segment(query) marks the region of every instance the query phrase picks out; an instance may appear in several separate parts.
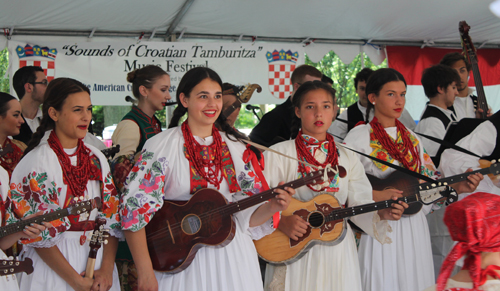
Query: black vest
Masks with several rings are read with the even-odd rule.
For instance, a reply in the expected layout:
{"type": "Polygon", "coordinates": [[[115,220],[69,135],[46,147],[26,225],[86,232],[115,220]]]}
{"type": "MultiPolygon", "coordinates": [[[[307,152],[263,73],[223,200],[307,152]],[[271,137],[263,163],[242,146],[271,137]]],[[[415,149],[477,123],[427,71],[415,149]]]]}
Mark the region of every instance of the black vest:
{"type": "Polygon", "coordinates": [[[495,125],[497,135],[496,136],[496,144],[494,149],[491,155],[483,158],[489,160],[496,159],[500,159],[500,111],[498,111],[498,112],[491,116],[488,120],[493,123],[494,127],[495,125]]]}
{"type": "Polygon", "coordinates": [[[426,108],[420,120],[421,121],[427,118],[432,117],[438,118],[443,124],[446,130],[448,126],[451,121],[451,119],[441,110],[433,106],[426,106],[426,108]]]}
{"type": "Polygon", "coordinates": [[[357,102],[347,108],[347,118],[348,132],[353,128],[354,128],[357,123],[361,121],[365,121],[362,113],[359,109],[358,104],[358,102],[357,102]]]}

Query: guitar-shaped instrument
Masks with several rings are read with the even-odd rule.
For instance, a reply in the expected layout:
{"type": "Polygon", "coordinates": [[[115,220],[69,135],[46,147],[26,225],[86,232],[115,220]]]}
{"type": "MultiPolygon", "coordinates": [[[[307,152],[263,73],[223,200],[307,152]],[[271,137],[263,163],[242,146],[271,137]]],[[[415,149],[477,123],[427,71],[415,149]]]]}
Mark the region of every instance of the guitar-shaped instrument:
{"type": "Polygon", "coordinates": [[[95,218],[95,227],[92,234],[89,245],[90,247],[89,255],[86,266],[85,277],[89,278],[93,278],[94,276],[95,260],[96,262],[97,253],[100,248],[102,244],[106,244],[108,243],[107,239],[109,235],[108,231],[104,229],[104,225],[106,224],[106,220],[102,218],[95,218]]]}
{"type": "Polygon", "coordinates": [[[4,237],[11,234],[21,231],[27,226],[33,223],[40,224],[43,222],[48,222],[62,218],[71,215],[78,215],[83,213],[87,213],[91,211],[95,208],[101,208],[101,201],[100,197],[93,198],[95,199],[80,202],[76,202],[76,203],[66,208],[58,210],[42,215],[37,216],[10,224],[0,228],[0,238],[4,237]]]}
{"type": "MultiPolygon", "coordinates": [[[[310,248],[317,244],[335,245],[341,242],[346,234],[346,218],[391,207],[395,200],[389,200],[351,207],[342,208],[338,201],[334,196],[327,194],[321,194],[306,202],[302,202],[293,198],[287,210],[282,212],[282,216],[298,215],[310,224],[305,235],[296,241],[290,238],[278,229],[271,234],[254,242],[260,257],[272,264],[293,263],[305,255],[310,248]]],[[[456,194],[443,191],[444,186],[466,179],[469,175],[477,172],[496,175],[500,174],[500,163],[496,164],[491,164],[488,168],[462,174],[438,180],[434,183],[425,183],[409,187],[414,190],[413,194],[401,197],[396,201],[402,201],[411,205],[418,204],[428,205],[446,197],[449,203],[455,202],[457,198],[456,194]]],[[[387,183],[393,182],[393,179],[404,179],[404,177],[393,176],[383,180],[387,183]]]]}
{"type": "Polygon", "coordinates": [[[31,274],[33,271],[33,263],[31,259],[26,257],[24,261],[20,261],[11,259],[5,260],[0,260],[0,276],[3,276],[17,273],[24,272],[27,274],[31,274]]]}
{"type": "Polygon", "coordinates": [[[236,96],[236,100],[234,103],[224,110],[222,114],[227,118],[229,116],[238,108],[240,108],[242,103],[247,103],[250,99],[255,90],[260,93],[263,89],[257,84],[250,84],[240,87],[235,87],[239,89],[240,90],[236,93],[234,89],[227,90],[222,93],[225,94],[235,94],[236,96]]]}
{"type": "MultiPolygon", "coordinates": [[[[276,196],[273,190],[287,187],[296,188],[309,184],[322,184],[325,176],[325,170],[321,170],[307,174],[299,179],[235,202],[229,204],[224,196],[214,189],[202,189],[195,192],[189,201],[165,201],[164,205],[154,216],[150,223],[146,227],[146,235],[149,253],[154,270],[163,272],[176,273],[180,272],[188,267],[201,247],[209,245],[214,246],[224,247],[234,238],[236,225],[232,218],[233,214],[268,200],[276,196]]],[[[346,173],[344,167],[338,166],[339,177],[345,177],[346,173]]],[[[327,171],[326,175],[330,180],[336,175],[333,171],[327,171]]]]}
{"type": "Polygon", "coordinates": [[[486,99],[482,82],[478,65],[476,50],[473,44],[469,35],[470,26],[464,21],[459,21],[459,28],[464,55],[466,56],[472,66],[473,76],[476,88],[477,96],[477,109],[482,109],[483,111],[481,114],[482,119],[487,119],[488,105],[486,99]]]}
{"type": "Polygon", "coordinates": [[[101,150],[101,151],[107,159],[113,158],[117,152],[118,153],[120,150],[120,145],[117,145],[110,148],[108,148],[101,150]]]}

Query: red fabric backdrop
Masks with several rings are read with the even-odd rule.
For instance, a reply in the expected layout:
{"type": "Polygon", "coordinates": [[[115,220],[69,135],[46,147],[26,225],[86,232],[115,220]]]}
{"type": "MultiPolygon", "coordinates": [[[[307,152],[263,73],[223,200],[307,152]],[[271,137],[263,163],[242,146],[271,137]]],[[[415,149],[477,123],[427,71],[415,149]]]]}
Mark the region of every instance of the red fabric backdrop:
{"type": "MultiPolygon", "coordinates": [[[[389,67],[397,70],[402,73],[409,85],[421,85],[421,76],[424,69],[434,64],[438,64],[442,57],[449,52],[461,52],[461,50],[432,48],[426,47],[422,49],[419,47],[395,46],[387,46],[387,55],[389,67]]],[[[496,85],[500,84],[500,49],[479,49],[477,52],[478,64],[482,82],[484,86],[496,85]]],[[[471,76],[469,82],[469,86],[474,86],[474,81],[471,71],[471,76]]]]}

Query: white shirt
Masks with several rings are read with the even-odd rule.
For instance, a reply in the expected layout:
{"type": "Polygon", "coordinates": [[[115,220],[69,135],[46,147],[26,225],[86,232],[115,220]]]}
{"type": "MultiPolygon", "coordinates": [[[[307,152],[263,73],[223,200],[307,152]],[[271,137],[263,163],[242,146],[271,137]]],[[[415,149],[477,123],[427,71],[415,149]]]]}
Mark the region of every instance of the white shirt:
{"type": "Polygon", "coordinates": [[[468,95],[465,97],[456,97],[453,106],[457,117],[457,121],[461,120],[463,118],[476,118],[474,104],[472,98],[470,97],[475,91],[474,89],[470,88],[468,90],[468,95]]]}
{"type": "Polygon", "coordinates": [[[25,116],[24,117],[25,120],[27,125],[28,125],[33,133],[35,133],[37,129],[40,125],[40,121],[41,121],[43,114],[39,107],[36,114],[36,115],[34,119],[30,119],[25,116]]]}
{"type": "MultiPolygon", "coordinates": [[[[485,121],[478,126],[472,133],[460,140],[456,145],[460,147],[475,153],[480,156],[490,156],[495,149],[497,136],[497,130],[491,121],[485,121]]],[[[452,149],[446,149],[441,156],[440,169],[444,176],[446,177],[463,173],[469,168],[476,170],[480,168],[479,162],[478,158],[452,149]]],[[[498,182],[498,175],[493,182],[490,177],[484,174],[484,178],[479,184],[475,192],[485,192],[500,195],[500,190],[498,182]]],[[[459,194],[459,199],[461,199],[472,193],[459,194]]]]}
{"type": "MultiPolygon", "coordinates": [[[[449,126],[453,120],[457,120],[456,115],[450,110],[441,108],[432,104],[428,104],[427,107],[436,107],[446,115],[450,120],[450,122],[446,128],[443,123],[439,118],[435,117],[428,117],[422,120],[420,120],[415,129],[416,134],[420,133],[434,137],[442,140],[444,137],[449,126]]],[[[431,157],[435,157],[440,147],[440,144],[432,141],[421,136],[421,138],[424,148],[431,157]]]]}

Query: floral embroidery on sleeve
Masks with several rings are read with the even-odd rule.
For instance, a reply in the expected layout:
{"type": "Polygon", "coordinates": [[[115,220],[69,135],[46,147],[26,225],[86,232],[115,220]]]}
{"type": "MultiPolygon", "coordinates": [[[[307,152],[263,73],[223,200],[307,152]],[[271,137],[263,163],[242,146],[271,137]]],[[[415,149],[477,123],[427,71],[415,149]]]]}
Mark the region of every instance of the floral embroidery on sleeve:
{"type": "MultiPolygon", "coordinates": [[[[54,181],[47,181],[47,173],[38,173],[33,171],[23,178],[21,182],[17,184],[13,183],[10,186],[10,195],[6,205],[7,214],[6,217],[6,224],[14,223],[22,218],[40,211],[47,213],[55,211],[60,209],[58,195],[61,190],[54,181]]],[[[22,241],[23,244],[49,240],[55,238],[57,234],[66,231],[70,226],[69,219],[66,217],[52,222],[54,227],[43,231],[40,236],[35,239],[22,241]]]]}
{"type": "Polygon", "coordinates": [[[119,196],[117,191],[114,185],[113,180],[109,172],[103,180],[102,188],[103,186],[102,192],[103,204],[102,211],[99,215],[107,220],[106,226],[111,229],[121,229],[120,221],[120,217],[118,212],[119,202],[119,196]]]}
{"type": "Polygon", "coordinates": [[[163,204],[165,176],[165,169],[168,168],[168,162],[165,157],[156,158],[153,152],[144,150],[128,176],[125,185],[125,189],[121,199],[120,210],[122,221],[122,228],[125,230],[137,231],[146,226],[156,211],[160,209],[163,204]]]}
{"type": "Polygon", "coordinates": [[[441,172],[437,171],[435,166],[432,160],[425,150],[424,148],[423,158],[423,162],[421,166],[421,173],[426,176],[434,179],[438,179],[441,178],[441,172]]]}

